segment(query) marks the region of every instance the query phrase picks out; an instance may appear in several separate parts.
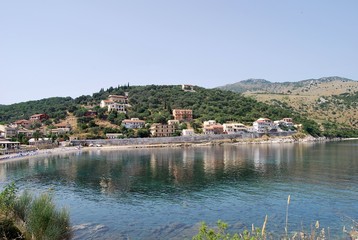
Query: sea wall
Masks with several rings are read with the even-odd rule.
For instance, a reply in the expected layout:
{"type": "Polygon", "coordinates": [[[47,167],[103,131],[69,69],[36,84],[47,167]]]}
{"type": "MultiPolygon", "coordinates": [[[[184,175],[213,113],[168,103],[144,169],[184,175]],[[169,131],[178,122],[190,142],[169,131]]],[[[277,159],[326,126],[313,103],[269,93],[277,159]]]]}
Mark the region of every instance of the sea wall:
{"type": "MultiPolygon", "coordinates": [[[[81,145],[83,146],[87,146],[91,144],[98,145],[122,146],[129,145],[146,145],[169,144],[192,143],[206,143],[214,141],[232,141],[242,139],[250,139],[261,138],[265,133],[240,133],[236,134],[204,135],[188,136],[166,137],[144,138],[137,138],[115,139],[102,139],[80,140],[72,140],[71,143],[73,146],[77,146],[81,145]]],[[[265,134],[273,137],[279,137],[290,136],[296,132],[276,132],[278,133],[273,133],[265,134]]]]}

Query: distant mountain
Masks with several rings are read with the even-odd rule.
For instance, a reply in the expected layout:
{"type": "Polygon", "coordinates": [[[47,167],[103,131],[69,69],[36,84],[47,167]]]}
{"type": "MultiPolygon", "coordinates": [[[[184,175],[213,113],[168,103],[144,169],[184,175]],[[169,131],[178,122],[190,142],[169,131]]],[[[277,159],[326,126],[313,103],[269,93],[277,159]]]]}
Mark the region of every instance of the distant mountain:
{"type": "MultiPolygon", "coordinates": [[[[217,87],[218,89],[228,90],[240,93],[250,92],[265,93],[272,93],[279,94],[292,93],[307,92],[307,89],[313,88],[318,86],[322,84],[332,83],[337,84],[341,83],[354,82],[358,84],[358,82],[350,79],[334,76],[332,77],[325,77],[317,79],[309,79],[296,82],[272,82],[262,79],[251,79],[240,81],[236,83],[226,85],[217,87]]],[[[327,90],[327,85],[323,87],[327,90]]],[[[334,84],[333,88],[337,88],[334,84]]]]}
{"type": "Polygon", "coordinates": [[[358,99],[358,81],[340,77],[335,76],[331,77],[325,77],[317,79],[309,79],[296,82],[291,82],[273,83],[266,80],[258,79],[250,79],[227,85],[217,88],[228,90],[235,92],[241,93],[245,96],[249,96],[259,101],[273,105],[287,106],[299,112],[303,115],[321,124],[332,123],[342,124],[350,128],[358,128],[358,121],[356,116],[358,115],[358,104],[355,103],[358,99]]]}

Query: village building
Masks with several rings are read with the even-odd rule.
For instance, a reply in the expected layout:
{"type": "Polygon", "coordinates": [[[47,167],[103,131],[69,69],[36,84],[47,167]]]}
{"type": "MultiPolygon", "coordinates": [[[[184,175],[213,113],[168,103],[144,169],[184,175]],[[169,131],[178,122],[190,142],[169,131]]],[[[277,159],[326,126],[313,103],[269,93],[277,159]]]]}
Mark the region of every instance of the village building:
{"type": "Polygon", "coordinates": [[[109,107],[107,106],[110,104],[114,102],[110,100],[101,100],[100,105],[101,108],[109,107]]]}
{"type": "Polygon", "coordinates": [[[208,125],[204,126],[203,131],[204,134],[207,135],[219,134],[223,134],[224,130],[223,129],[223,125],[219,124],[211,124],[213,125],[208,125]]]}
{"type": "Polygon", "coordinates": [[[100,105],[101,108],[103,108],[107,107],[107,112],[114,111],[126,113],[126,106],[130,106],[128,104],[128,98],[126,93],[126,96],[116,95],[109,95],[108,99],[106,100],[101,100],[100,105]]]}
{"type": "Polygon", "coordinates": [[[172,119],[167,121],[168,125],[179,125],[180,124],[179,120],[174,120],[172,119]]]}
{"type": "Polygon", "coordinates": [[[272,121],[268,118],[260,118],[254,122],[253,125],[253,130],[256,132],[261,133],[265,133],[275,131],[277,131],[277,128],[272,121]]]}
{"type": "Polygon", "coordinates": [[[207,120],[209,121],[204,121],[203,123],[203,127],[207,127],[212,125],[216,125],[217,124],[215,120],[207,120]]]}
{"type": "Polygon", "coordinates": [[[143,128],[145,124],[145,121],[143,120],[138,119],[140,118],[132,118],[130,119],[126,119],[122,121],[122,125],[127,128],[132,129],[134,129],[143,128]]]}
{"type": "Polygon", "coordinates": [[[114,139],[123,138],[123,134],[121,133],[106,133],[107,140],[108,139],[114,139]]]}
{"type": "Polygon", "coordinates": [[[18,142],[9,141],[5,139],[0,139],[0,155],[4,155],[6,154],[18,152],[16,151],[20,149],[20,143],[18,142]]]}
{"type": "Polygon", "coordinates": [[[155,123],[151,125],[150,130],[152,136],[155,137],[168,137],[173,135],[175,131],[175,126],[173,125],[167,125],[159,123],[155,123]]]}
{"type": "Polygon", "coordinates": [[[182,136],[191,136],[195,135],[194,129],[183,129],[182,132],[182,136]]]}
{"type": "Polygon", "coordinates": [[[97,112],[92,110],[88,110],[84,115],[86,117],[96,117],[97,116],[97,112]]]}
{"type": "Polygon", "coordinates": [[[53,125],[57,128],[53,129],[51,129],[51,133],[56,135],[65,134],[70,132],[72,128],[70,124],[68,123],[61,123],[53,125]]]}
{"type": "Polygon", "coordinates": [[[192,121],[193,117],[193,114],[191,109],[173,109],[173,113],[174,119],[175,120],[181,121],[188,122],[192,121]]]}
{"type": "Polygon", "coordinates": [[[186,92],[195,92],[193,85],[183,84],[182,85],[182,90],[186,92]]]}
{"type": "Polygon", "coordinates": [[[244,124],[238,123],[227,123],[223,124],[223,129],[224,133],[229,134],[233,134],[242,132],[246,132],[248,131],[246,126],[244,124]]]}
{"type": "Polygon", "coordinates": [[[117,102],[113,102],[109,104],[108,107],[108,112],[115,111],[119,112],[126,113],[126,111],[125,104],[115,103],[117,102]]]}
{"type": "Polygon", "coordinates": [[[0,125],[0,137],[8,139],[14,137],[16,137],[18,133],[18,129],[17,129],[16,125],[0,125]]]}
{"type": "Polygon", "coordinates": [[[20,120],[18,120],[14,122],[18,127],[20,126],[26,128],[30,128],[31,124],[31,121],[24,119],[20,120]]]}
{"type": "Polygon", "coordinates": [[[278,126],[281,125],[288,127],[292,127],[294,126],[292,118],[283,118],[283,119],[276,121],[274,121],[274,124],[278,126]]]}
{"type": "Polygon", "coordinates": [[[126,96],[116,95],[109,95],[108,100],[118,103],[128,104],[126,103],[128,103],[127,98],[126,96]]]}
{"type": "Polygon", "coordinates": [[[42,145],[40,146],[52,145],[52,140],[49,138],[42,138],[34,139],[36,138],[32,138],[30,139],[29,140],[29,145],[38,146],[39,146],[42,145]]]}
{"type": "Polygon", "coordinates": [[[43,114],[43,113],[41,114],[36,114],[31,116],[29,120],[33,122],[36,121],[37,121],[41,122],[46,120],[50,118],[49,117],[47,114],[43,114]]]}
{"type": "Polygon", "coordinates": [[[22,134],[23,135],[26,137],[32,137],[32,136],[34,132],[34,130],[23,129],[19,129],[18,131],[18,135],[22,134]]]}

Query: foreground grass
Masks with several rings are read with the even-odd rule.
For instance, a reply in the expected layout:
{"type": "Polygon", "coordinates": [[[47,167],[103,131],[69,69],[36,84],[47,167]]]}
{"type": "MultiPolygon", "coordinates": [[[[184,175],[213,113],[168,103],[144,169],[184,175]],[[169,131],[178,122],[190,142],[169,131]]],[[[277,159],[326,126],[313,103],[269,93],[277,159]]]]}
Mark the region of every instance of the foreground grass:
{"type": "MultiPolygon", "coordinates": [[[[232,234],[227,231],[228,227],[228,224],[220,220],[217,222],[217,226],[213,228],[209,228],[205,222],[202,222],[198,234],[193,237],[192,240],[260,240],[273,239],[296,240],[320,240],[331,239],[330,232],[321,227],[318,220],[311,228],[310,232],[298,231],[299,232],[288,233],[288,222],[290,199],[290,194],[287,200],[286,213],[285,234],[281,236],[277,236],[267,232],[266,228],[268,216],[266,215],[261,228],[256,227],[252,226],[251,230],[245,230],[241,232],[232,234]]],[[[343,232],[347,235],[348,239],[358,240],[358,223],[352,219],[353,222],[356,226],[349,231],[343,228],[343,232]]]]}
{"type": "Polygon", "coordinates": [[[53,202],[52,196],[48,193],[44,193],[36,197],[26,191],[19,195],[17,195],[17,187],[13,184],[8,184],[0,194],[0,239],[30,239],[43,240],[48,239],[55,240],[66,239],[70,238],[70,229],[69,214],[66,209],[62,209],[58,210],[53,202]]]}

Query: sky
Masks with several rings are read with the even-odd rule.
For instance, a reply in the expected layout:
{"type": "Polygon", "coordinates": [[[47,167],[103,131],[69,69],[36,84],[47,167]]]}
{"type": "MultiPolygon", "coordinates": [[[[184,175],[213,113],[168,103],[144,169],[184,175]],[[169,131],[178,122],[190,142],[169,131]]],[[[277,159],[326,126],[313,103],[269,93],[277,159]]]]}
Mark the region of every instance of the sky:
{"type": "Polygon", "coordinates": [[[223,1],[211,0],[133,0],[127,1],[115,0],[7,1],[0,1],[0,104],[10,104],[56,96],[73,98],[83,95],[89,95],[100,90],[121,85],[171,85],[190,84],[211,88],[251,78],[261,78],[273,82],[296,81],[313,78],[337,76],[358,80],[358,1],[354,0],[295,0],[290,1],[284,0],[227,0],[223,1]]]}

